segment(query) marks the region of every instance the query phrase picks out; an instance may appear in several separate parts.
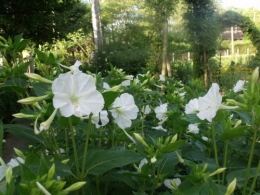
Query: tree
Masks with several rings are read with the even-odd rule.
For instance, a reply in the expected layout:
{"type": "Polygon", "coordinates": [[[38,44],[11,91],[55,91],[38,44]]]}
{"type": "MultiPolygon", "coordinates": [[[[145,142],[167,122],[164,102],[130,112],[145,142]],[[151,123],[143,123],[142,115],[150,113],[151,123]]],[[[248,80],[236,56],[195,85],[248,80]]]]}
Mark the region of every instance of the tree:
{"type": "Polygon", "coordinates": [[[160,0],[162,1],[154,0],[145,0],[146,4],[147,5],[149,10],[153,11],[154,15],[154,23],[156,27],[157,35],[161,41],[160,40],[158,51],[161,55],[162,62],[161,70],[161,74],[165,77],[167,72],[168,77],[172,77],[172,73],[168,55],[168,20],[175,10],[175,8],[178,2],[178,0],[160,0]]]}
{"type": "Polygon", "coordinates": [[[4,37],[13,37],[18,34],[23,33],[25,37],[30,39],[37,44],[39,44],[52,41],[53,38],[60,38],[65,37],[66,34],[75,30],[73,27],[79,28],[73,25],[79,23],[79,19],[83,17],[87,12],[86,6],[77,6],[82,3],[78,0],[39,0],[35,1],[27,0],[1,0],[0,13],[0,35],[4,37]]]}
{"type": "Polygon", "coordinates": [[[212,83],[213,79],[209,64],[209,59],[215,55],[217,50],[218,45],[220,36],[220,29],[219,15],[216,10],[216,5],[214,0],[185,0],[187,6],[186,11],[184,14],[185,25],[188,33],[188,39],[190,43],[193,54],[193,60],[194,76],[198,78],[204,76],[204,83],[207,88],[208,84],[208,75],[212,83]]]}
{"type": "Polygon", "coordinates": [[[92,9],[91,7],[92,17],[92,22],[93,32],[94,40],[95,50],[98,51],[103,44],[103,38],[101,25],[100,8],[99,0],[93,0],[91,1],[92,9]]]}

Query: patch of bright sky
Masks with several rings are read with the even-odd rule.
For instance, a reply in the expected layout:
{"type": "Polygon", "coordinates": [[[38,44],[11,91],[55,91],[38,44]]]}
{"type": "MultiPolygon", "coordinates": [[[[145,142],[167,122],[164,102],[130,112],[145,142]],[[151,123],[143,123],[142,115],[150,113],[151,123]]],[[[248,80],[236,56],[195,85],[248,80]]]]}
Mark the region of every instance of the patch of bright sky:
{"type": "Polygon", "coordinates": [[[222,2],[223,7],[226,8],[230,7],[241,8],[247,9],[248,8],[252,8],[259,9],[260,11],[260,0],[220,0],[220,2],[222,2]]]}

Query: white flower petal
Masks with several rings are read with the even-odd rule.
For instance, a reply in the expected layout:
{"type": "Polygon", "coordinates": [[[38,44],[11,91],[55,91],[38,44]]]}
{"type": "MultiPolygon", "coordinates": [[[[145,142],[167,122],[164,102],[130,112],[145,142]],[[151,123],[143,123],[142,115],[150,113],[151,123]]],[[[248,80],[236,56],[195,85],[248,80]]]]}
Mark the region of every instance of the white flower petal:
{"type": "Polygon", "coordinates": [[[233,89],[234,92],[236,93],[242,91],[244,88],[245,80],[241,80],[237,81],[237,82],[234,88],[233,89]]]}

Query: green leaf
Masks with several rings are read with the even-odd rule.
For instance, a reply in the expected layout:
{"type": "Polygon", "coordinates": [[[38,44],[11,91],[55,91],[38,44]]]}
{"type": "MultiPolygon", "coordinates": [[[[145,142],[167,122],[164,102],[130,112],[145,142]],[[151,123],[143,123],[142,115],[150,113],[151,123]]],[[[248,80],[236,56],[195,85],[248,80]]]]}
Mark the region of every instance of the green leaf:
{"type": "Polygon", "coordinates": [[[229,130],[224,131],[221,135],[220,138],[224,141],[230,140],[234,138],[247,135],[247,131],[245,130],[249,127],[245,126],[238,126],[240,127],[233,128],[229,130]]]}
{"type": "Polygon", "coordinates": [[[104,107],[106,108],[110,106],[115,100],[119,95],[121,93],[112,91],[108,91],[103,93],[102,93],[105,103],[104,107]]]}
{"type": "MultiPolygon", "coordinates": [[[[230,183],[235,177],[237,181],[236,186],[240,188],[243,187],[246,171],[246,169],[241,170],[235,171],[228,173],[226,178],[228,183],[230,183]]],[[[250,171],[249,178],[247,179],[253,178],[255,175],[257,171],[257,168],[251,168],[250,171]]],[[[258,173],[258,176],[260,176],[260,173],[258,173]]]]}
{"type": "Polygon", "coordinates": [[[114,168],[119,167],[120,167],[142,160],[143,158],[142,156],[132,151],[126,150],[111,151],[107,150],[101,151],[92,151],[88,153],[87,157],[86,170],[88,174],[96,175],[100,175],[114,168]]]}
{"type": "Polygon", "coordinates": [[[41,96],[46,95],[46,92],[51,91],[51,85],[46,83],[34,82],[32,86],[33,86],[34,91],[37,96],[41,96]]]}
{"type": "Polygon", "coordinates": [[[186,141],[184,140],[177,140],[176,142],[172,143],[169,144],[161,148],[160,151],[165,154],[165,153],[169,153],[174,151],[178,149],[186,143],[186,141]]]}
{"type": "Polygon", "coordinates": [[[42,143],[42,144],[44,143],[42,137],[39,135],[35,135],[34,130],[31,128],[23,125],[17,124],[5,124],[4,127],[5,130],[6,128],[6,131],[11,133],[16,136],[28,142],[29,143],[33,144],[42,143]]]}
{"type": "Polygon", "coordinates": [[[47,61],[48,57],[46,54],[37,49],[35,49],[35,52],[37,56],[39,61],[43,63],[47,61]]]}
{"type": "Polygon", "coordinates": [[[18,86],[10,85],[0,85],[0,87],[1,91],[10,92],[22,93],[26,92],[26,89],[22,87],[18,86]]]}
{"type": "Polygon", "coordinates": [[[13,45],[15,46],[14,49],[15,52],[20,52],[24,50],[29,43],[31,41],[27,39],[25,39],[19,42],[20,43],[13,45]]]}
{"type": "Polygon", "coordinates": [[[36,176],[30,168],[24,164],[20,164],[21,170],[21,182],[25,182],[28,183],[36,179],[36,176]]]}

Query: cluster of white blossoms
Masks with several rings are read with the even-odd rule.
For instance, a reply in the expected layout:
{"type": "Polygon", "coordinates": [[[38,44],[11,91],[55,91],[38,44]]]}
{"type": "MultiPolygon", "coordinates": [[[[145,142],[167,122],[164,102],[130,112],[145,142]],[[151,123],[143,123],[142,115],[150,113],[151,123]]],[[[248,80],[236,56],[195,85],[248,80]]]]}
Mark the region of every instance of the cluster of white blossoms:
{"type": "Polygon", "coordinates": [[[188,104],[186,104],[185,109],[185,113],[188,114],[195,114],[202,120],[206,119],[210,122],[212,122],[212,120],[216,115],[217,111],[220,109],[230,109],[239,108],[236,106],[226,106],[221,104],[222,102],[222,97],[219,92],[219,86],[217,83],[213,83],[211,87],[205,96],[197,98],[190,100],[188,104]]]}
{"type": "MultiPolygon", "coordinates": [[[[102,95],[96,88],[95,82],[93,76],[89,75],[83,73],[78,69],[81,64],[78,60],[74,65],[70,67],[66,67],[72,71],[59,75],[59,77],[54,80],[52,84],[52,92],[54,95],[53,100],[53,104],[54,108],[59,109],[62,116],[69,117],[73,115],[82,118],[87,117],[91,115],[91,120],[96,126],[98,128],[105,125],[109,122],[108,115],[108,111],[102,110],[104,106],[104,99],[102,95]]],[[[118,124],[121,129],[124,129],[131,126],[132,123],[131,120],[136,119],[139,111],[138,107],[135,104],[133,96],[127,93],[123,93],[120,97],[116,98],[110,109],[111,114],[114,118],[114,122],[118,124]]]]}

